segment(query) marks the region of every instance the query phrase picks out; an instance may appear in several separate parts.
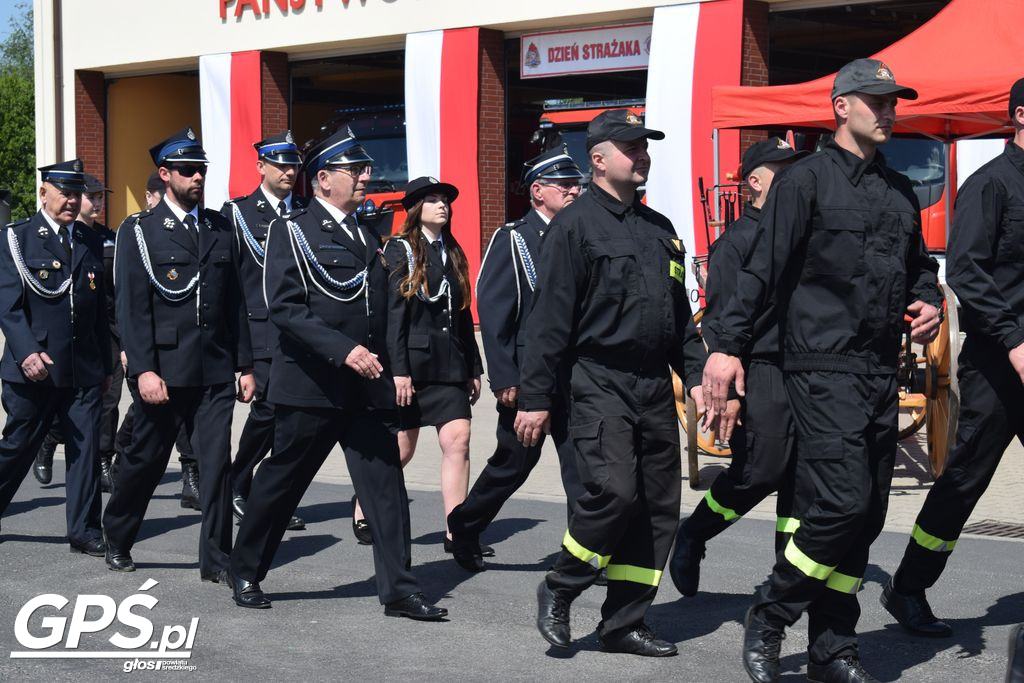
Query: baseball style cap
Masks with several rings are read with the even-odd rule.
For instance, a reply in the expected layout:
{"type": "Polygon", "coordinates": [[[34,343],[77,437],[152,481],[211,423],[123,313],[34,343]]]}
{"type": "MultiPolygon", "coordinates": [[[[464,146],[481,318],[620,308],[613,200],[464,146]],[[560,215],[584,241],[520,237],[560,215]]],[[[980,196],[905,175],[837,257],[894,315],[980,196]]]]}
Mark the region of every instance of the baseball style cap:
{"type": "Polygon", "coordinates": [[[615,109],[603,112],[593,119],[587,127],[586,148],[588,152],[597,144],[609,140],[626,142],[642,138],[649,138],[657,140],[664,139],[665,133],[644,127],[641,118],[635,113],[626,109],[615,109]]]}
{"type": "Polygon", "coordinates": [[[848,63],[839,70],[834,81],[831,96],[832,101],[839,96],[857,92],[869,94],[894,94],[899,98],[914,100],[918,98],[917,90],[896,83],[892,72],[887,65],[878,60],[863,58],[848,63]]]}

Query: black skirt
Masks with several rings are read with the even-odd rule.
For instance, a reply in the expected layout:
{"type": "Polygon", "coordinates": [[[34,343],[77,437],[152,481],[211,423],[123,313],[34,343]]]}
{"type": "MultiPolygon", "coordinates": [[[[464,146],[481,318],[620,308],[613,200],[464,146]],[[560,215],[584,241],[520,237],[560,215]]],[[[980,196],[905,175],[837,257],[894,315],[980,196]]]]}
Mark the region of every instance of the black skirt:
{"type": "Polygon", "coordinates": [[[457,419],[471,419],[468,382],[450,383],[424,383],[414,382],[414,392],[410,406],[399,408],[401,429],[411,429],[431,425],[438,426],[457,419]]]}

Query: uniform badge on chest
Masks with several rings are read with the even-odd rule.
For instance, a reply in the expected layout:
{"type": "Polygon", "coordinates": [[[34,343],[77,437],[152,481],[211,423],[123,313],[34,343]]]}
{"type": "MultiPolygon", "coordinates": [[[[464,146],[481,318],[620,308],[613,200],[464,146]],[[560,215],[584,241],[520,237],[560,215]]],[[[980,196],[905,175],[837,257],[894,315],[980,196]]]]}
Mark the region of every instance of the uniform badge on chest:
{"type": "Polygon", "coordinates": [[[38,276],[40,280],[46,280],[49,276],[49,272],[46,270],[41,270],[38,272],[38,276]]]}
{"type": "Polygon", "coordinates": [[[173,281],[177,279],[178,278],[178,274],[175,268],[172,268],[167,274],[167,279],[171,281],[173,281]]]}
{"type": "Polygon", "coordinates": [[[87,273],[87,275],[89,282],[88,286],[90,290],[96,290],[95,276],[94,272],[91,271],[87,273]]]}

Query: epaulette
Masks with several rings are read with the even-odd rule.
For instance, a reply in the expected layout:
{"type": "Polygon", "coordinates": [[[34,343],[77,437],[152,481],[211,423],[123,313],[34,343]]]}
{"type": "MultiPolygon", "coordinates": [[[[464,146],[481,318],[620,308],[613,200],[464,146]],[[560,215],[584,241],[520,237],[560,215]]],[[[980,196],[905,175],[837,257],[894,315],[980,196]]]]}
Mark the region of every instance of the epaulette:
{"type": "Polygon", "coordinates": [[[152,214],[152,209],[145,209],[145,210],[131,214],[127,219],[140,219],[152,214]]]}
{"type": "Polygon", "coordinates": [[[293,211],[307,208],[310,202],[309,198],[297,196],[293,195],[292,202],[293,207],[293,211]]]}
{"type": "Polygon", "coordinates": [[[503,228],[507,228],[512,229],[516,228],[527,223],[527,219],[524,217],[515,221],[509,222],[504,225],[503,228]]]}
{"type": "Polygon", "coordinates": [[[303,206],[299,207],[294,204],[292,210],[282,216],[283,218],[290,219],[294,218],[306,212],[308,208],[307,206],[303,206]]]}
{"type": "Polygon", "coordinates": [[[20,220],[9,223],[5,226],[5,229],[9,228],[13,228],[23,224],[28,223],[31,219],[31,217],[27,217],[20,220]]]}

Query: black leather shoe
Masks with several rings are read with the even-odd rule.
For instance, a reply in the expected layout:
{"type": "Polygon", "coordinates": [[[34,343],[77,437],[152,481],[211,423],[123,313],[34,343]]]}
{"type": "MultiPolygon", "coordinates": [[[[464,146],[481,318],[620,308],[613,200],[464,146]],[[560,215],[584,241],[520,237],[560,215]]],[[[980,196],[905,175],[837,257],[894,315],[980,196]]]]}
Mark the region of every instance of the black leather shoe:
{"type": "Polygon", "coordinates": [[[750,607],[747,611],[744,622],[745,627],[742,656],[744,667],[750,679],[756,683],[773,683],[778,681],[780,665],[779,658],[781,643],[785,636],[783,631],[770,625],[754,614],[754,608],[750,607]]]}
{"type": "Polygon", "coordinates": [[[303,530],[306,528],[305,522],[299,517],[293,515],[290,519],[286,530],[290,531],[303,530]]]}
{"type": "Polygon", "coordinates": [[[417,592],[402,599],[386,604],[384,612],[386,616],[397,617],[405,617],[416,620],[429,621],[439,621],[448,616],[448,610],[431,604],[426,600],[422,593],[417,592]]]}
{"type": "Polygon", "coordinates": [[[112,493],[113,489],[112,464],[112,457],[109,455],[101,455],[99,459],[100,465],[100,477],[101,491],[107,493],[112,493]]]}
{"type": "Polygon", "coordinates": [[[903,627],[910,632],[918,635],[930,637],[947,637],[952,635],[952,628],[946,623],[938,619],[933,613],[923,591],[909,595],[901,593],[895,589],[893,581],[891,577],[883,589],[880,599],[882,605],[897,621],[903,627]]]}
{"type": "Polygon", "coordinates": [[[111,571],[126,572],[134,572],[136,568],[130,554],[118,551],[114,549],[107,543],[105,555],[105,560],[108,567],[111,571]]]}
{"type": "Polygon", "coordinates": [[[232,499],[232,513],[236,520],[240,523],[244,517],[245,511],[246,499],[242,496],[238,495],[234,495],[232,499]]]}
{"type": "Polygon", "coordinates": [[[807,681],[814,683],[878,683],[877,679],[870,675],[863,667],[858,657],[854,655],[839,656],[826,665],[820,665],[813,662],[808,662],[807,673],[807,681]]]}
{"type": "MultiPolygon", "coordinates": [[[[495,554],[493,547],[485,545],[481,545],[477,543],[481,557],[493,557],[495,554]]],[[[450,554],[454,554],[455,546],[452,539],[444,538],[444,552],[450,554]]]]}
{"type": "Polygon", "coordinates": [[[180,501],[180,507],[201,511],[199,488],[199,479],[198,466],[192,462],[187,462],[182,464],[182,491],[180,501]]]}
{"type": "Polygon", "coordinates": [[[603,652],[632,654],[649,657],[664,657],[678,654],[677,647],[672,643],[656,638],[652,630],[645,624],[641,624],[632,630],[624,631],[609,635],[599,636],[599,647],[603,652]]]}
{"type": "Polygon", "coordinates": [[[446,551],[451,552],[456,563],[465,570],[474,573],[483,571],[487,568],[483,560],[478,538],[469,535],[453,534],[453,538],[450,542],[446,538],[445,543],[446,551]],[[450,547],[450,551],[446,550],[450,547]]]}
{"type": "Polygon", "coordinates": [[[222,584],[226,586],[231,586],[228,570],[221,570],[216,572],[201,574],[201,581],[216,584],[222,584]]]}
{"type": "Polygon", "coordinates": [[[570,608],[570,602],[551,590],[547,585],[546,580],[542,580],[537,589],[538,610],[537,627],[541,635],[552,645],[556,647],[565,648],[571,644],[571,636],[569,620],[570,608]]]}
{"type": "Polygon", "coordinates": [[[101,538],[94,538],[83,542],[70,541],[70,553],[85,554],[95,557],[105,557],[107,546],[101,538]]]}
{"type": "Polygon", "coordinates": [[[353,510],[352,527],[353,533],[356,538],[358,543],[362,545],[373,545],[373,540],[372,533],[369,523],[365,519],[355,520],[354,513],[357,503],[357,499],[354,495],[351,500],[353,510]]]}
{"type": "Polygon", "coordinates": [[[52,482],[52,466],[54,453],[57,445],[57,441],[47,434],[43,441],[37,454],[33,468],[33,474],[39,483],[46,486],[52,482]]]}
{"type": "Polygon", "coordinates": [[[271,601],[265,596],[258,583],[246,580],[228,573],[227,578],[233,594],[233,599],[237,606],[254,609],[266,609],[271,608],[271,601]]]}
{"type": "Polygon", "coordinates": [[[685,597],[694,597],[698,591],[700,575],[700,564],[705,555],[705,544],[690,537],[681,525],[677,535],[676,544],[669,565],[670,576],[677,590],[685,597]]]}
{"type": "Polygon", "coordinates": [[[1006,683],[1024,683],[1024,624],[1019,624],[1012,627],[1010,631],[1008,643],[1008,658],[1006,676],[1006,683]]]}

